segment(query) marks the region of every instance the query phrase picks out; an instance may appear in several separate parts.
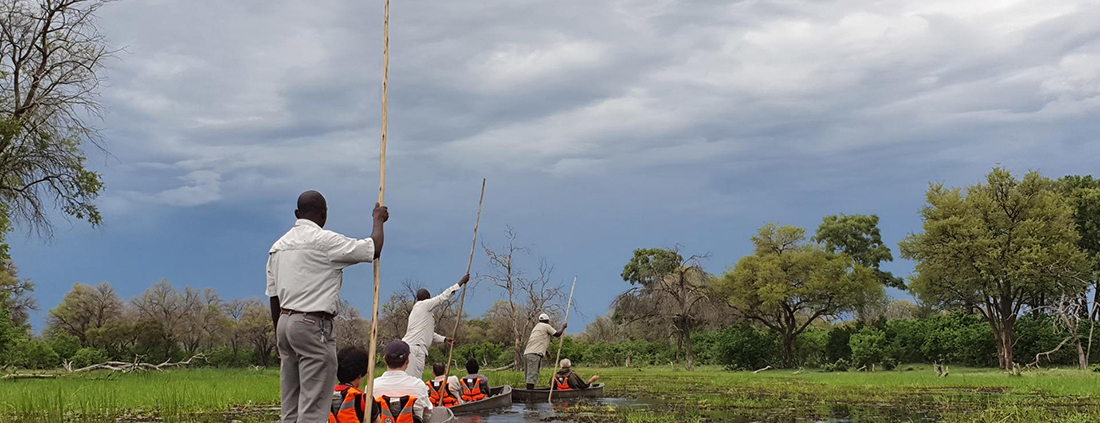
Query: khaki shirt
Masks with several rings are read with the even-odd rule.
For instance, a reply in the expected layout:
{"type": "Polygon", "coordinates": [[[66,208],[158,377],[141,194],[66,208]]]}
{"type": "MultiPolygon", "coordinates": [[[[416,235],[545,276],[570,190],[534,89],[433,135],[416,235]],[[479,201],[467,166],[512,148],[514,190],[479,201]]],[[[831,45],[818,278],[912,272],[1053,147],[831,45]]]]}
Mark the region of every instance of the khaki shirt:
{"type": "Polygon", "coordinates": [[[535,354],[543,357],[547,350],[553,337],[558,332],[549,323],[539,322],[533,329],[529,338],[524,354],[535,354]]]}

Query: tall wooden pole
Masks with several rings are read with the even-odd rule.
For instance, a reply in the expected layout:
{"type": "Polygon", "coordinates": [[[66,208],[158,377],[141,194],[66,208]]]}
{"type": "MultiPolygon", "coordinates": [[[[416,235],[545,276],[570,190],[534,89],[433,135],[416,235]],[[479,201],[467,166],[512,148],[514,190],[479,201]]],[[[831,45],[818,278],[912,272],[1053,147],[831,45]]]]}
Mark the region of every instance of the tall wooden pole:
{"type": "MultiPolygon", "coordinates": [[[[560,358],[562,347],[565,341],[564,334],[564,327],[562,328],[562,334],[557,352],[557,355],[555,359],[555,369],[552,375],[548,397],[548,402],[552,402],[552,396],[555,389],[554,377],[556,377],[556,373],[560,364],[560,358]]],[[[571,308],[572,301],[577,279],[575,275],[572,285],[566,311],[564,325],[567,325],[571,308]]]]}
{"type": "MultiPolygon", "coordinates": [[[[449,350],[448,358],[446,362],[444,378],[445,383],[448,379],[450,366],[453,359],[454,343],[457,342],[459,326],[462,318],[465,297],[468,283],[462,289],[458,314],[452,336],[452,343],[449,350]]],[[[484,198],[486,180],[484,177],[481,189],[481,195],[479,201],[478,213],[476,218],[472,244],[468,264],[466,275],[470,274],[475,253],[481,212],[484,198]]]]}
{"type": "MultiPolygon", "coordinates": [[[[384,205],[386,182],[386,156],[388,136],[388,81],[389,59],[389,23],[390,1],[385,0],[384,17],[384,60],[382,102],[381,144],[380,157],[380,186],[378,200],[379,205],[384,205]]],[[[381,279],[380,274],[380,256],[373,260],[373,308],[371,322],[370,343],[369,347],[368,382],[366,392],[367,398],[374,398],[374,385],[378,329],[380,290],[381,279]]]]}

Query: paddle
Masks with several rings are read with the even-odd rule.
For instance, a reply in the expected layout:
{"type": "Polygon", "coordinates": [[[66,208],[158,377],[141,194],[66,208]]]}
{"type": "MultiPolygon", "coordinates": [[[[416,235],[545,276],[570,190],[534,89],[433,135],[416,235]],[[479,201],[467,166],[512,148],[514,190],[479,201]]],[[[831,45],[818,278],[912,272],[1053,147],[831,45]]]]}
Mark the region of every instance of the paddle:
{"type": "MultiPolygon", "coordinates": [[[[454,346],[458,338],[458,332],[463,313],[464,301],[466,294],[466,284],[462,288],[458,313],[452,334],[452,342],[450,346],[448,357],[445,367],[445,371],[443,380],[445,384],[448,379],[450,366],[453,358],[454,346]]],[[[473,239],[466,275],[470,274],[475,253],[481,212],[484,198],[486,180],[484,177],[481,191],[481,195],[479,201],[479,206],[475,224],[473,239]]]]}
{"type": "MultiPolygon", "coordinates": [[[[388,136],[388,81],[389,59],[389,23],[390,1],[385,0],[384,17],[384,68],[383,75],[382,110],[380,164],[380,187],[378,201],[379,205],[384,205],[386,182],[386,155],[388,136]]],[[[380,256],[373,260],[373,306],[370,337],[368,371],[367,375],[368,379],[367,388],[365,392],[367,398],[374,398],[374,385],[378,329],[380,290],[380,256]]]]}

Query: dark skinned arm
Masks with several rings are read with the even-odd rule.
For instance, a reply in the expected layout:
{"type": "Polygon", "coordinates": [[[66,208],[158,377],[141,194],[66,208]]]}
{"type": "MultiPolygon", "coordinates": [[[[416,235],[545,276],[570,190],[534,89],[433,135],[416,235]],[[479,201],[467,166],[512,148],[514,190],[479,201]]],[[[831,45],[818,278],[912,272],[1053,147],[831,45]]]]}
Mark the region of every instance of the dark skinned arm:
{"type": "Polygon", "coordinates": [[[281,312],[281,306],[279,297],[274,296],[270,298],[270,308],[273,325],[277,334],[277,326],[278,322],[281,312]]]}
{"type": "Polygon", "coordinates": [[[380,257],[383,248],[384,240],[384,223],[388,220],[389,216],[388,207],[376,203],[373,213],[373,228],[371,236],[374,245],[375,253],[374,258],[376,259],[380,257]]]}
{"type": "Polygon", "coordinates": [[[561,330],[558,331],[552,336],[556,337],[562,337],[567,327],[567,323],[566,323],[562,326],[561,330]]]}

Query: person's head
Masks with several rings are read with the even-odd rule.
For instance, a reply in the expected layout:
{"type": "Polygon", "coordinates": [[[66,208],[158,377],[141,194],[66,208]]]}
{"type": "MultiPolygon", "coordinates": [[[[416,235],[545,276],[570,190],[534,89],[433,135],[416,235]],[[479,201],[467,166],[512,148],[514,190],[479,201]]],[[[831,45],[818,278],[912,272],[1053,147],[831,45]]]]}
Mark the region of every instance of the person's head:
{"type": "Polygon", "coordinates": [[[571,368],[571,362],[567,357],[566,359],[562,359],[560,362],[560,367],[563,369],[567,369],[571,368]]]}
{"type": "Polygon", "coordinates": [[[416,301],[422,301],[427,300],[431,298],[431,294],[430,293],[427,289],[422,288],[417,291],[416,297],[416,301]]]}
{"type": "Polygon", "coordinates": [[[407,343],[401,340],[393,340],[384,348],[384,360],[389,370],[405,370],[409,363],[410,348],[407,343]]]}
{"type": "Polygon", "coordinates": [[[312,221],[323,228],[327,220],[327,203],[324,197],[317,191],[310,190],[302,193],[297,200],[297,208],[294,215],[299,219],[304,219],[312,221]]]}
{"type": "Polygon", "coordinates": [[[550,318],[548,314],[544,313],[543,313],[539,315],[538,319],[540,323],[548,323],[550,322],[550,318]]]}
{"type": "Polygon", "coordinates": [[[470,358],[467,362],[465,366],[468,374],[475,374],[479,373],[479,365],[476,359],[470,358]]]}
{"type": "Polygon", "coordinates": [[[369,361],[369,353],[361,347],[350,346],[341,349],[337,354],[338,365],[337,370],[337,378],[340,383],[348,385],[357,386],[361,385],[361,379],[368,373],[369,361]]]}
{"type": "Polygon", "coordinates": [[[434,363],[433,368],[433,372],[435,376],[443,376],[446,371],[446,366],[442,363],[434,363]]]}

